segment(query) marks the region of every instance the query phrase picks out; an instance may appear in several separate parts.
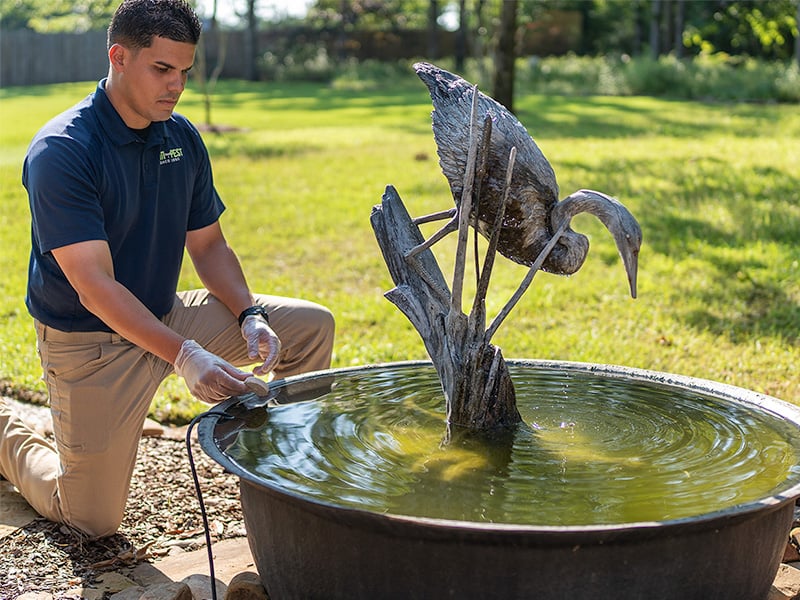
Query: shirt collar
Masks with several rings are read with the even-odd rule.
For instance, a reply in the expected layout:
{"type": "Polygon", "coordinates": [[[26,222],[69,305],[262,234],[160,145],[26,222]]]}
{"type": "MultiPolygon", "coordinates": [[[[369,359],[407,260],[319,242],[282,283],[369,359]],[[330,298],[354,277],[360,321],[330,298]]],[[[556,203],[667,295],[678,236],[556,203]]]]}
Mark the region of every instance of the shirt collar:
{"type": "MultiPolygon", "coordinates": [[[[141,139],[127,126],[109,99],[105,89],[107,78],[103,78],[98,84],[93,99],[93,103],[102,125],[112,142],[119,146],[136,142],[141,143],[141,139]]],[[[146,146],[160,146],[169,138],[168,129],[165,122],[152,122],[146,146]]]]}

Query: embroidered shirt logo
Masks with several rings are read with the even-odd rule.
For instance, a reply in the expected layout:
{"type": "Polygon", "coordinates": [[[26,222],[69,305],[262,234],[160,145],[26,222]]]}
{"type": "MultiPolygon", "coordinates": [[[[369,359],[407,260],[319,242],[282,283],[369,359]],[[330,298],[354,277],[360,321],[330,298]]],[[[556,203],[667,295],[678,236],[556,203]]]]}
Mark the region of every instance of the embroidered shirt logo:
{"type": "Polygon", "coordinates": [[[160,151],[160,160],[159,164],[162,165],[178,162],[180,161],[183,155],[183,150],[180,146],[176,148],[173,148],[167,151],[160,151]]]}

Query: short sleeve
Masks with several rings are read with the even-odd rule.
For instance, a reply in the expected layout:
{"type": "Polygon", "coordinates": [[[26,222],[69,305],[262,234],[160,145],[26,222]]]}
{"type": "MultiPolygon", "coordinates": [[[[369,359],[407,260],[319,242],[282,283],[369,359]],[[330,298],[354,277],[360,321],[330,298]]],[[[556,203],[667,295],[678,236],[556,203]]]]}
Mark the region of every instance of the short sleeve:
{"type": "Polygon", "coordinates": [[[32,231],[41,252],[45,253],[60,247],[88,240],[107,240],[97,181],[91,160],[87,160],[85,148],[76,140],[59,136],[51,136],[35,140],[30,147],[23,168],[23,184],[28,192],[32,222],[32,231]]]}

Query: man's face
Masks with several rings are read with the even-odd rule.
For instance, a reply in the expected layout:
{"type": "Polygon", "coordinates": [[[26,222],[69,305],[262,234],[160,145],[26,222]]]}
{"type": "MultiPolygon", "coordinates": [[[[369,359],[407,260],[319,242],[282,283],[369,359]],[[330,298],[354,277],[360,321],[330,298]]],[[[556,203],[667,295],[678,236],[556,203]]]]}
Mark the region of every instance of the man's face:
{"type": "Polygon", "coordinates": [[[112,103],[128,126],[137,129],[147,127],[151,122],[167,120],[171,115],[185,87],[189,71],[193,64],[196,46],[190,43],[178,42],[160,37],[153,37],[151,46],[133,51],[117,44],[109,50],[111,70],[106,89],[112,103]]]}

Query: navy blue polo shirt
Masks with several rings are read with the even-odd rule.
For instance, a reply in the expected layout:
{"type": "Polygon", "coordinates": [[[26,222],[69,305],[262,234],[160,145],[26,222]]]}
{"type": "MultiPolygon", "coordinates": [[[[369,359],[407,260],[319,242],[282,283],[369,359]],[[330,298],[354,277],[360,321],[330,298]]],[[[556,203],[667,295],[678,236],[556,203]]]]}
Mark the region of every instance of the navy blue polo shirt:
{"type": "Polygon", "coordinates": [[[106,325],[83,306],[52,255],[53,249],[89,240],[104,240],[110,245],[115,277],[159,319],[173,308],[187,232],[215,223],[225,208],[214,187],[208,153],[196,128],[185,118],[175,113],[168,121],[152,123],[146,140],[126,126],[105,93],[105,80],[101,80],[94,94],[47,123],[33,138],[24,161],[22,181],[28,193],[32,220],[30,257],[26,303],[31,315],[42,323],[63,331],[111,331],[106,325]]]}

